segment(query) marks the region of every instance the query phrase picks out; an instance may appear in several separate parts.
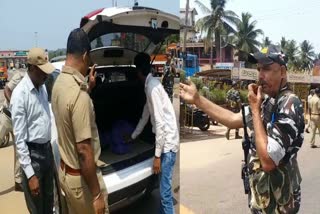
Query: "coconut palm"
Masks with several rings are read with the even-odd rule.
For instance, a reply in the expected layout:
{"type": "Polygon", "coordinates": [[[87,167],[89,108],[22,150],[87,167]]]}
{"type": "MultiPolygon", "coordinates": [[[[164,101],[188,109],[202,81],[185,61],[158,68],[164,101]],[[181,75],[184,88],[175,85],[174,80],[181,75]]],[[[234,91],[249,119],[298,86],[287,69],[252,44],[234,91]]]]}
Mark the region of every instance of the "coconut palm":
{"type": "Polygon", "coordinates": [[[272,41],[268,38],[270,37],[265,37],[265,38],[262,43],[263,48],[264,47],[267,47],[272,44],[272,41]]]}
{"type": "Polygon", "coordinates": [[[285,39],[285,37],[282,37],[280,42],[280,46],[282,51],[285,51],[288,43],[288,40],[285,39]]]}
{"type": "Polygon", "coordinates": [[[299,57],[300,65],[300,69],[307,71],[312,69],[314,57],[315,55],[313,48],[314,49],[312,45],[309,41],[305,40],[301,43],[300,48],[299,57]]]}
{"type": "Polygon", "coordinates": [[[256,26],[257,22],[255,21],[251,21],[252,15],[249,13],[242,13],[241,15],[241,19],[237,24],[236,29],[236,33],[235,33],[230,37],[231,41],[232,44],[236,47],[237,51],[236,55],[238,55],[240,61],[245,61],[246,59],[244,53],[252,53],[258,51],[259,48],[257,48],[261,45],[260,43],[257,39],[258,36],[263,34],[263,31],[260,29],[256,29],[256,26]]]}
{"type": "MultiPolygon", "coordinates": [[[[207,39],[210,39],[215,42],[216,54],[217,58],[220,59],[220,51],[216,50],[220,50],[220,36],[224,34],[235,33],[234,27],[239,21],[238,17],[234,12],[229,10],[225,10],[227,0],[211,0],[210,3],[211,9],[207,8],[201,1],[197,0],[195,2],[200,9],[203,13],[208,14],[196,22],[196,28],[202,33],[206,35],[207,39]]],[[[212,58],[212,52],[211,55],[212,58]]]]}
{"type": "Polygon", "coordinates": [[[299,70],[299,62],[298,55],[299,49],[295,40],[287,40],[286,42],[285,49],[283,50],[288,59],[288,64],[287,62],[288,69],[292,71],[296,71],[299,70]]]}

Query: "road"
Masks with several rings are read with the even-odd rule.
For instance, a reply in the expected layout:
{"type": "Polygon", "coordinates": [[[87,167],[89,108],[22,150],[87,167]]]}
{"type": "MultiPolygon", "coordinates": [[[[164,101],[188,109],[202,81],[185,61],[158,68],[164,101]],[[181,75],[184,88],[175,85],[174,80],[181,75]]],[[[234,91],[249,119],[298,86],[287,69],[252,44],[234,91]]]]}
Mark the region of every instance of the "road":
{"type": "MultiPolygon", "coordinates": [[[[0,172],[1,170],[0,179],[0,201],[1,213],[8,213],[19,214],[28,213],[24,199],[23,193],[14,191],[13,166],[14,161],[13,156],[13,146],[9,146],[4,148],[0,148],[0,172]]],[[[158,213],[160,200],[159,194],[159,190],[156,189],[149,198],[142,198],[138,200],[134,203],[114,213],[117,214],[129,214],[133,213],[142,214],[154,214],[158,213]]],[[[177,190],[174,194],[175,207],[176,213],[179,213],[179,172],[179,152],[178,154],[173,176],[173,188],[177,190]]],[[[174,93],[174,104],[175,110],[177,115],[179,115],[179,108],[178,85],[176,84],[174,93]]],[[[0,103],[4,102],[3,90],[0,90],[0,103]]],[[[13,75],[9,73],[10,77],[13,75]]],[[[177,116],[177,121],[179,117],[177,116]]]]}
{"type": "MultiPolygon", "coordinates": [[[[243,158],[243,151],[241,145],[241,140],[227,140],[224,135],[226,128],[222,126],[211,126],[208,132],[202,132],[194,129],[192,134],[187,132],[182,138],[180,146],[181,157],[180,162],[180,182],[181,190],[180,200],[181,204],[186,205],[190,213],[209,214],[229,214],[233,213],[242,214],[249,214],[246,197],[243,190],[242,181],[240,177],[240,165],[243,158]]],[[[309,145],[310,134],[305,134],[305,141],[299,153],[299,165],[303,179],[302,184],[302,205],[299,213],[306,214],[320,214],[320,205],[319,201],[320,195],[320,149],[311,149],[309,145]]],[[[320,139],[318,135],[316,141],[320,147],[320,139]]],[[[231,139],[234,137],[234,131],[231,132],[231,139]]]]}

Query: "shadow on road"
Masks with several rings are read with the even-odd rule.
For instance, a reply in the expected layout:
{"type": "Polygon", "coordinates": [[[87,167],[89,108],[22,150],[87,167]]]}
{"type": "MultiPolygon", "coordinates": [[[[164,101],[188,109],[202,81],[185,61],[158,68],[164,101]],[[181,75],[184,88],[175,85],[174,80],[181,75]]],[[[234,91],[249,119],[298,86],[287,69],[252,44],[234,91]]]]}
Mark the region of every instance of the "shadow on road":
{"type": "Polygon", "coordinates": [[[206,131],[202,131],[197,128],[181,127],[180,130],[180,137],[181,135],[180,143],[184,143],[192,141],[197,141],[214,139],[221,138],[225,138],[225,134],[226,128],[223,126],[215,126],[211,125],[210,129],[206,131]]]}
{"type": "Polygon", "coordinates": [[[13,191],[14,191],[14,186],[13,186],[9,188],[0,192],[0,196],[7,194],[13,191]]]}

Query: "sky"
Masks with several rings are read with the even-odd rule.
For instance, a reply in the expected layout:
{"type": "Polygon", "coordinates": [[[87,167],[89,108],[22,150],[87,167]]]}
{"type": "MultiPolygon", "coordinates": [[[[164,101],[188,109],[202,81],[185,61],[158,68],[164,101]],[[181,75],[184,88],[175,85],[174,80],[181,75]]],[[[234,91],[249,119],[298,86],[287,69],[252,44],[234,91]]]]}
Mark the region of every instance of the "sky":
{"type": "MultiPolygon", "coordinates": [[[[234,11],[240,16],[242,12],[249,12],[253,16],[253,20],[257,20],[257,24],[256,27],[262,29],[265,37],[268,36],[274,44],[280,42],[282,35],[287,39],[294,39],[299,44],[304,40],[310,41],[313,45],[316,53],[320,53],[320,30],[318,21],[320,17],[320,0],[303,0],[305,1],[297,0],[228,0],[227,2],[226,9],[234,11]]],[[[195,5],[194,0],[190,0],[190,7],[195,7],[199,13],[198,17],[203,16],[199,8],[195,5]]],[[[186,0],[180,0],[180,7],[185,9],[186,0]]],[[[210,0],[201,0],[206,5],[210,8],[210,0]]]]}
{"type": "MultiPolygon", "coordinates": [[[[72,29],[79,27],[81,18],[87,14],[97,9],[101,8],[112,7],[112,0],[26,0],[0,0],[0,50],[27,50],[35,46],[37,40],[38,46],[46,49],[53,50],[66,47],[67,37],[72,29]]],[[[139,6],[146,6],[156,8],[173,14],[179,16],[179,0],[138,0],[139,6]]],[[[135,0],[113,0],[116,1],[118,6],[133,6],[135,0]]]]}

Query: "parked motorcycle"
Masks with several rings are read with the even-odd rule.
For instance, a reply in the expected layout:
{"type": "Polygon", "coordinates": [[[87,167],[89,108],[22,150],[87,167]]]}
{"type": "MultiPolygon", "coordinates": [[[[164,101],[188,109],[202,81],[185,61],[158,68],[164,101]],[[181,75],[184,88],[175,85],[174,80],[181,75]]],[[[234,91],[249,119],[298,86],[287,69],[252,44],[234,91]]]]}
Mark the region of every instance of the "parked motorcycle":
{"type": "Polygon", "coordinates": [[[181,103],[182,108],[180,109],[185,109],[185,114],[184,119],[186,127],[187,126],[197,127],[202,131],[206,131],[209,129],[210,125],[210,119],[208,115],[206,114],[201,110],[197,108],[194,108],[190,105],[186,105],[183,103],[181,103]]]}

